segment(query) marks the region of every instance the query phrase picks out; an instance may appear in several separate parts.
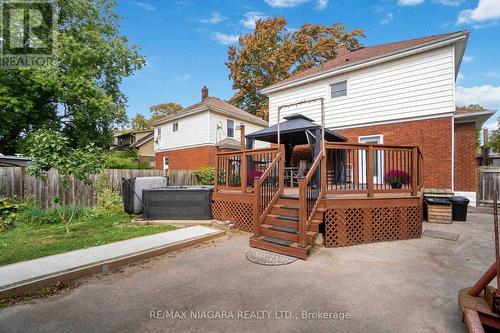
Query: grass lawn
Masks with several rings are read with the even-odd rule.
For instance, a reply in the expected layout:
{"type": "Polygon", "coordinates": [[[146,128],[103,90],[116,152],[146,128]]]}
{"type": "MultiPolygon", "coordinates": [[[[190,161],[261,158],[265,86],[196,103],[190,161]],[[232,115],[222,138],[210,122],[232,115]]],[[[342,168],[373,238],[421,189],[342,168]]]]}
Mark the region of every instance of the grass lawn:
{"type": "Polygon", "coordinates": [[[151,225],[143,226],[131,225],[128,223],[128,215],[124,213],[110,215],[90,221],[75,221],[72,225],[71,233],[67,235],[63,224],[58,223],[48,224],[22,224],[13,229],[6,232],[0,233],[0,265],[4,265],[20,261],[32,259],[89,247],[101,245],[117,241],[168,231],[174,230],[176,227],[165,225],[151,225]]]}

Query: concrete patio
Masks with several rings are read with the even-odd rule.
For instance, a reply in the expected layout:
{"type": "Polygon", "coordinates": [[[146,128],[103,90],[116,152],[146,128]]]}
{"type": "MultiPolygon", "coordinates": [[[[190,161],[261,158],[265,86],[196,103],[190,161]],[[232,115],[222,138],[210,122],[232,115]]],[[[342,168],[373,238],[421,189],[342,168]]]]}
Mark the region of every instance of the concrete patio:
{"type": "Polygon", "coordinates": [[[459,316],[457,297],[460,289],[473,284],[494,260],[493,226],[491,213],[471,213],[467,223],[456,222],[451,225],[424,224],[424,228],[459,233],[458,242],[425,237],[419,239],[332,249],[317,248],[307,261],[297,261],[289,265],[274,267],[252,264],[246,260],[245,254],[248,250],[248,234],[227,236],[200,247],[164,256],[139,265],[128,267],[117,273],[107,274],[84,280],[81,287],[33,304],[20,305],[0,310],[0,332],[87,332],[238,331],[382,332],[466,332],[459,316]],[[223,310],[227,317],[231,313],[235,318],[196,319],[192,316],[223,316],[223,310]],[[329,317],[344,316],[344,320],[319,318],[317,313],[327,313],[329,317]]]}

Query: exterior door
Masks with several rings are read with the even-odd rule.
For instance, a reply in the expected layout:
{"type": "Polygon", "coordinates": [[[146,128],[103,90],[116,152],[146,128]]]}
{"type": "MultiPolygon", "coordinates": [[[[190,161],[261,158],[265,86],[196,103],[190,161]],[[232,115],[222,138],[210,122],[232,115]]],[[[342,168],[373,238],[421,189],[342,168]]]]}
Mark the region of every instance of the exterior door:
{"type": "MultiPolygon", "coordinates": [[[[384,180],[383,181],[384,159],[384,155],[382,150],[377,150],[373,152],[372,164],[373,168],[373,180],[374,184],[383,184],[384,180]]],[[[358,168],[359,172],[359,179],[366,180],[367,170],[367,164],[366,151],[360,151],[359,166],[358,168]]],[[[383,144],[383,135],[375,135],[371,136],[359,137],[359,143],[372,144],[383,144]]]]}

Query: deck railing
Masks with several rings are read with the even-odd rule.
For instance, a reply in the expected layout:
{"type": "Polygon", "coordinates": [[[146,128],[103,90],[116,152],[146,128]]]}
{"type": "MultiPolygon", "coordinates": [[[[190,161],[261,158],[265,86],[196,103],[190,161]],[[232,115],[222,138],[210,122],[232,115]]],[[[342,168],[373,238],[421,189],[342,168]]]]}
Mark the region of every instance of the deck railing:
{"type": "Polygon", "coordinates": [[[415,196],[423,184],[423,156],[417,147],[367,144],[326,143],[326,193],[366,193],[368,197],[373,197],[375,193],[385,193],[408,192],[415,196]]]}
{"type": "Polygon", "coordinates": [[[284,187],[284,169],[285,159],[283,146],[282,146],[274,159],[264,172],[263,174],[255,177],[253,186],[254,192],[254,236],[260,236],[260,226],[272,207],[283,193],[284,187]]]}
{"type": "Polygon", "coordinates": [[[324,186],[323,185],[325,165],[322,151],[316,158],[307,174],[304,178],[299,179],[299,245],[303,247],[307,246],[306,238],[311,222],[324,194],[324,186]]]}
{"type": "Polygon", "coordinates": [[[254,178],[262,175],[276,157],[278,153],[278,148],[262,148],[264,149],[243,150],[232,152],[223,152],[217,154],[214,173],[218,181],[214,182],[214,191],[223,190],[229,190],[240,191],[245,193],[249,187],[254,187],[254,178]]]}

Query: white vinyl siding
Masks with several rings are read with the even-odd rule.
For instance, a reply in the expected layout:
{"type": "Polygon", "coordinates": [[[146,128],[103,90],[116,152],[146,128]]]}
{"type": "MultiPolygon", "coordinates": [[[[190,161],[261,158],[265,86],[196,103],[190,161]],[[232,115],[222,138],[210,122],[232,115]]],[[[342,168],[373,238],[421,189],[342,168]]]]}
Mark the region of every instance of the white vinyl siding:
{"type": "MultiPolygon", "coordinates": [[[[434,50],[351,72],[308,83],[273,93],[269,94],[270,116],[270,126],[276,123],[278,106],[321,97],[325,97],[325,123],[328,128],[334,128],[353,127],[371,123],[394,121],[401,121],[405,119],[450,114],[454,111],[455,106],[454,91],[454,73],[453,46],[448,46],[434,50]],[[343,81],[347,81],[348,96],[336,98],[331,98],[331,85],[343,81]]],[[[284,116],[294,113],[300,113],[312,119],[317,123],[321,123],[320,102],[282,109],[281,116],[281,122],[284,116]]]]}
{"type": "Polygon", "coordinates": [[[207,124],[208,116],[208,111],[192,114],[191,116],[181,118],[159,125],[161,129],[161,139],[155,150],[179,149],[177,148],[189,147],[208,144],[208,128],[207,124]],[[177,131],[174,132],[174,123],[177,123],[177,131]]]}
{"type": "MultiPolygon", "coordinates": [[[[240,123],[244,123],[246,127],[245,130],[246,134],[265,128],[262,126],[256,125],[242,121],[236,118],[230,118],[226,115],[222,115],[214,112],[205,111],[197,113],[162,124],[156,127],[156,132],[159,140],[157,145],[155,145],[155,151],[169,150],[208,145],[214,145],[219,141],[227,137],[227,130],[228,120],[233,121],[233,125],[234,139],[239,141],[241,132],[237,129],[240,123]],[[174,124],[177,123],[178,130],[174,132],[174,124]],[[217,124],[221,125],[221,129],[217,129],[217,124]]],[[[266,144],[258,144],[257,147],[269,146],[266,144]]]]}
{"type": "MultiPolygon", "coordinates": [[[[227,136],[227,127],[226,129],[227,120],[234,120],[234,139],[240,142],[240,133],[239,126],[241,123],[245,124],[245,133],[248,134],[264,128],[265,127],[251,123],[234,118],[228,118],[228,116],[213,112],[210,112],[210,122],[209,129],[210,143],[215,144],[221,140],[225,139],[227,136]],[[218,129],[218,124],[222,126],[218,129]]],[[[257,148],[267,147],[269,145],[264,143],[255,144],[257,148]]]]}

